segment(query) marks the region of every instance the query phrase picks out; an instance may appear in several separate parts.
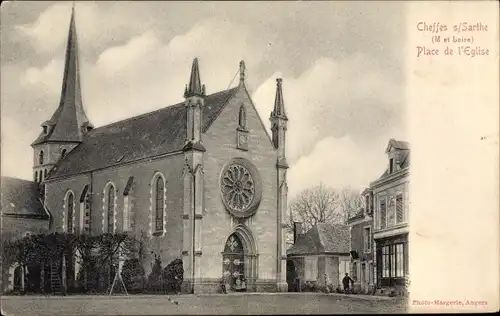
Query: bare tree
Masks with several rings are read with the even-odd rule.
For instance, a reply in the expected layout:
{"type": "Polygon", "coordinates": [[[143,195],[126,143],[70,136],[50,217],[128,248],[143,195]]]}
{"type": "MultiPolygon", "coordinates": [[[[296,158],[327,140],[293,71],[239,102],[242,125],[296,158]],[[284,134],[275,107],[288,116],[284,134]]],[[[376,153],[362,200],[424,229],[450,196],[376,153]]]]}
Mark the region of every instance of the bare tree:
{"type": "Polygon", "coordinates": [[[319,184],[310,188],[304,189],[295,197],[291,201],[287,213],[288,218],[287,225],[287,232],[286,241],[288,245],[293,244],[293,230],[294,222],[302,222],[302,228],[305,232],[318,223],[346,224],[347,220],[358,212],[361,208],[363,204],[363,200],[358,191],[349,187],[345,187],[341,189],[335,189],[323,184],[319,184]]]}
{"type": "Polygon", "coordinates": [[[347,219],[353,216],[360,211],[363,206],[363,199],[359,191],[355,190],[350,187],[344,187],[341,192],[341,205],[342,211],[344,215],[344,220],[347,221],[347,219]]]}
{"type": "Polygon", "coordinates": [[[344,214],[342,213],[341,202],[341,196],[339,192],[323,184],[320,184],[303,190],[291,201],[288,212],[288,225],[290,230],[293,230],[293,222],[302,222],[304,232],[319,223],[344,223],[344,214]]]}

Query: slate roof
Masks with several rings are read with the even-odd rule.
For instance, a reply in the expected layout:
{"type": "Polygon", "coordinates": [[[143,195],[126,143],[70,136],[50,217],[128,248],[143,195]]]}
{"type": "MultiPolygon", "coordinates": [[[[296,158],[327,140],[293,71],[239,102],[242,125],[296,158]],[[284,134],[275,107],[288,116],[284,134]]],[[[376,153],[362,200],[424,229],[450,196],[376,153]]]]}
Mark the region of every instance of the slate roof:
{"type": "Polygon", "coordinates": [[[390,139],[388,145],[386,149],[386,153],[391,149],[389,148],[393,147],[398,150],[409,150],[410,148],[409,143],[405,141],[401,141],[393,139],[390,139]]]}
{"type": "Polygon", "coordinates": [[[364,218],[364,210],[363,208],[361,209],[354,215],[347,220],[348,224],[349,223],[355,220],[359,219],[364,218]]]}
{"type": "MultiPolygon", "coordinates": [[[[154,111],[94,129],[85,135],[83,141],[57,164],[48,175],[47,180],[53,179],[62,176],[69,176],[134,161],[141,159],[179,151],[183,148],[186,135],[186,108],[183,102],[154,111]]],[[[202,128],[204,133],[222,110],[227,102],[234,94],[238,90],[238,86],[229,90],[221,91],[205,97],[202,118],[202,128]]]]}
{"type": "Polygon", "coordinates": [[[2,215],[6,215],[42,219],[49,219],[49,216],[45,210],[40,199],[39,183],[21,179],[8,177],[1,177],[1,211],[2,215]]]}
{"type": "Polygon", "coordinates": [[[350,240],[349,228],[347,225],[319,223],[303,235],[299,236],[295,244],[287,250],[287,255],[295,255],[319,253],[331,253],[348,254],[350,250],[349,248],[350,240]]]}

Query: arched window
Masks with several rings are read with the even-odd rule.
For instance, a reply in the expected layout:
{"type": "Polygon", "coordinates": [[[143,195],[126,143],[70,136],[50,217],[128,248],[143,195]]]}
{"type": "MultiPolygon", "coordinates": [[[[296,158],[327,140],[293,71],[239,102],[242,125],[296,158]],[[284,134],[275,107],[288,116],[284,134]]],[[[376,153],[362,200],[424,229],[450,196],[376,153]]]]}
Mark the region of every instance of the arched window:
{"type": "Polygon", "coordinates": [[[38,171],[35,171],[34,181],[37,182],[38,182],[38,171]]]}
{"type": "Polygon", "coordinates": [[[74,207],[74,196],[72,192],[69,192],[67,196],[67,202],[66,200],[67,206],[67,215],[66,219],[67,223],[67,232],[69,233],[73,233],[73,227],[74,207]]]}
{"type": "Polygon", "coordinates": [[[246,128],[246,111],[244,105],[241,105],[239,112],[239,127],[242,128],[246,128]]]}
{"type": "Polygon", "coordinates": [[[41,166],[44,162],[44,153],[42,149],[39,154],[39,163],[41,166]]]}
{"type": "Polygon", "coordinates": [[[62,149],[61,154],[61,158],[64,158],[67,152],[67,150],[66,149],[62,149]]]}
{"type": "Polygon", "coordinates": [[[84,199],[84,222],[83,224],[85,233],[90,233],[91,231],[91,215],[90,196],[88,192],[87,192],[84,199]]]}
{"type": "Polygon", "coordinates": [[[115,189],[113,185],[111,183],[108,188],[106,193],[107,195],[107,232],[110,233],[114,233],[114,219],[115,199],[115,189]]]}
{"type": "Polygon", "coordinates": [[[89,184],[85,185],[80,195],[80,199],[79,200],[80,204],[79,225],[79,231],[84,233],[86,234],[90,233],[91,229],[91,208],[90,201],[89,184]]]}
{"type": "Polygon", "coordinates": [[[163,232],[164,226],[163,220],[164,214],[164,204],[165,200],[164,193],[164,182],[163,177],[159,176],[156,178],[155,185],[155,232],[163,232]]]}

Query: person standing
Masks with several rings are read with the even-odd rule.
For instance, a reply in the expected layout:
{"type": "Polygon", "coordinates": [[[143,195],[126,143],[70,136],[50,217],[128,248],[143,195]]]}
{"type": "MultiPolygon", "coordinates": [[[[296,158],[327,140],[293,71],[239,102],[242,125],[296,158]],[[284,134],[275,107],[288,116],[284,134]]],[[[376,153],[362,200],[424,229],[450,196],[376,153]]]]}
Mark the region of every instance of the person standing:
{"type": "Polygon", "coordinates": [[[349,286],[351,282],[354,286],[354,281],[349,277],[348,273],[345,273],[345,275],[343,279],[342,280],[344,291],[345,294],[347,294],[349,290],[349,286]]]}

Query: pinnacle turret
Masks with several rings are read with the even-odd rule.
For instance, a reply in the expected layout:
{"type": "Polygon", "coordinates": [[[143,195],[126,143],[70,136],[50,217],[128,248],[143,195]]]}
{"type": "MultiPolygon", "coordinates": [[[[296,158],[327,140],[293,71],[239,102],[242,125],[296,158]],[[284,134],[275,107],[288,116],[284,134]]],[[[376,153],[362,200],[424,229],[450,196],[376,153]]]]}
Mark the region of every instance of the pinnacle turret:
{"type": "Polygon", "coordinates": [[[185,90],[184,96],[187,98],[188,97],[196,95],[203,96],[205,93],[205,87],[201,85],[200,75],[199,71],[198,60],[196,57],[193,61],[192,66],[189,84],[187,86],[185,90]]]}

